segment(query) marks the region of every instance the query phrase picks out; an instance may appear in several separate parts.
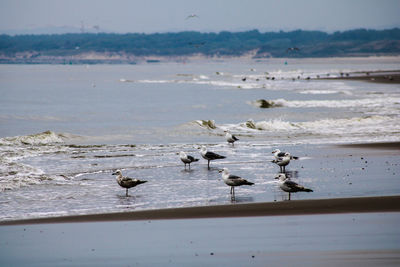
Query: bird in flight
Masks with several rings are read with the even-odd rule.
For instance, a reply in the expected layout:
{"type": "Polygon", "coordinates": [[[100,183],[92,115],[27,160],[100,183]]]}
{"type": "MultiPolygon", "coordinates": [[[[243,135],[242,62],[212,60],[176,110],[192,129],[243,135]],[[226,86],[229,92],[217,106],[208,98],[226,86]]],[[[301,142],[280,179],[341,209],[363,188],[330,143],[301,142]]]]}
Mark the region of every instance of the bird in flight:
{"type": "Polygon", "coordinates": [[[296,47],[289,47],[291,48],[287,48],[286,52],[289,53],[287,52],[300,51],[300,49],[296,47]]]}
{"type": "Polygon", "coordinates": [[[187,16],[186,19],[186,20],[192,18],[198,18],[200,17],[195,14],[191,14],[187,16]]]}

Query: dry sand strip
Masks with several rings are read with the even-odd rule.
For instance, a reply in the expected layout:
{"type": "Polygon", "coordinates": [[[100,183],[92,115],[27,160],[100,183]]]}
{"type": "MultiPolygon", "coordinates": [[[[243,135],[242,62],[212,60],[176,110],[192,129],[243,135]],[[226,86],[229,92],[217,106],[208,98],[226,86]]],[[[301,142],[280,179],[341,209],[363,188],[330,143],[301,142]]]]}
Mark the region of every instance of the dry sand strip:
{"type": "Polygon", "coordinates": [[[356,148],[373,149],[392,150],[398,150],[400,153],[400,142],[380,142],[378,143],[359,143],[347,144],[343,144],[337,145],[338,147],[351,148],[356,148]]]}
{"type": "Polygon", "coordinates": [[[301,200],[277,202],[237,204],[194,207],[176,208],[153,210],[100,214],[81,215],[30,219],[7,221],[0,222],[0,225],[41,224],[50,223],[66,223],[89,222],[123,221],[136,220],[184,219],[213,218],[241,217],[262,216],[308,215],[319,214],[354,213],[377,212],[400,212],[400,196],[383,196],[379,197],[363,197],[347,198],[327,199],[301,200]]]}

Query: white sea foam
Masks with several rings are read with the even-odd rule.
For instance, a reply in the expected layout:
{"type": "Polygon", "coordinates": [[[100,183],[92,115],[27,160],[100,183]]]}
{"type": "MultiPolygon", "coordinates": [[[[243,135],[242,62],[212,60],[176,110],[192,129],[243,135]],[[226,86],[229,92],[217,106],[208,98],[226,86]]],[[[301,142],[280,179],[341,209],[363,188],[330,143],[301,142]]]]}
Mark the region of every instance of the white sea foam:
{"type": "Polygon", "coordinates": [[[353,99],[331,100],[290,100],[280,99],[270,100],[274,103],[280,106],[295,108],[312,108],[316,107],[335,108],[354,108],[359,107],[370,108],[377,107],[394,106],[400,104],[400,98],[394,97],[376,97],[372,98],[353,99]]]}
{"type": "Polygon", "coordinates": [[[400,123],[398,119],[386,116],[382,116],[376,115],[377,116],[355,117],[344,119],[327,119],[303,122],[291,122],[278,119],[260,121],[248,120],[248,121],[236,124],[218,124],[211,120],[211,128],[207,121],[197,121],[196,124],[209,130],[217,131],[217,133],[228,130],[238,133],[265,134],[269,135],[275,133],[281,135],[291,136],[292,135],[321,135],[329,137],[330,136],[350,136],[355,134],[367,137],[370,135],[377,135],[384,134],[390,136],[400,131],[400,123]]]}
{"type": "Polygon", "coordinates": [[[0,138],[0,145],[11,145],[15,144],[36,145],[44,145],[56,143],[63,143],[67,138],[68,140],[68,134],[58,134],[51,131],[48,131],[37,134],[22,136],[10,137],[0,138]]]}

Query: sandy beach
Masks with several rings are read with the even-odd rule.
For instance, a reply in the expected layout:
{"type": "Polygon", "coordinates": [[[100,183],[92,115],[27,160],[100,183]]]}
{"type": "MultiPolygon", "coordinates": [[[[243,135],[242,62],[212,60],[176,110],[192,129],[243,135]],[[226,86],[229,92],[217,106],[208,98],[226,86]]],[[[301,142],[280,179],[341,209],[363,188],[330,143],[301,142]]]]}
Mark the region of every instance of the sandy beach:
{"type": "Polygon", "coordinates": [[[400,232],[398,226],[400,212],[356,213],[245,217],[192,219],[105,221],[77,223],[54,223],[0,226],[0,265],[6,266],[187,266],[296,266],[392,266],[400,264],[400,232]]]}
{"type": "Polygon", "coordinates": [[[374,212],[400,212],[400,196],[386,196],[380,197],[345,198],[335,199],[301,200],[266,203],[255,203],[224,205],[204,206],[200,207],[178,208],[163,209],[101,214],[40,218],[0,222],[0,225],[16,225],[37,224],[60,223],[96,222],[117,221],[152,220],[179,219],[221,218],[238,217],[269,216],[301,215],[324,214],[355,213],[374,212]]]}
{"type": "MultiPolygon", "coordinates": [[[[359,197],[281,201],[261,203],[233,203],[229,205],[217,205],[98,214],[29,219],[25,220],[4,221],[0,223],[0,265],[37,266],[71,265],[90,266],[122,266],[220,266],[224,265],[235,266],[297,265],[302,266],[383,266],[400,264],[400,232],[398,226],[400,218],[400,195],[393,196],[359,197]]],[[[333,156],[342,158],[349,154],[367,157],[372,155],[384,158],[399,153],[399,143],[380,143],[335,145],[329,148],[333,156]]],[[[364,177],[375,176],[374,172],[366,171],[364,177]]]]}

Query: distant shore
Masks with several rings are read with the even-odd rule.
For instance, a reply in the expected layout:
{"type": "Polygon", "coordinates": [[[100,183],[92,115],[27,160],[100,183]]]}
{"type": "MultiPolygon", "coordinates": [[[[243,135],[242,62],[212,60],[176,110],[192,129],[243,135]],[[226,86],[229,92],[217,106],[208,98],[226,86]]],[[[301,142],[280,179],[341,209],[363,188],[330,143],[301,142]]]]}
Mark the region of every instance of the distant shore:
{"type": "Polygon", "coordinates": [[[2,221],[0,225],[46,224],[51,223],[67,223],[90,222],[121,221],[144,220],[177,219],[221,218],[236,217],[271,216],[300,215],[327,214],[348,213],[383,212],[400,212],[400,196],[382,196],[380,197],[363,197],[309,200],[303,200],[276,202],[237,204],[178,208],[162,209],[100,214],[96,214],[56,217],[28,219],[24,220],[2,221]]]}
{"type": "Polygon", "coordinates": [[[120,64],[144,64],[167,63],[182,63],[193,62],[197,63],[206,62],[236,61],[245,62],[279,62],[293,64],[304,62],[322,61],[325,62],[342,62],[349,60],[359,61],[359,62],[372,60],[377,61],[400,62],[400,55],[374,55],[374,54],[358,56],[319,57],[306,57],[298,58],[276,57],[256,57],[256,50],[236,56],[228,55],[205,55],[200,53],[196,54],[178,56],[180,55],[163,56],[155,55],[139,56],[123,52],[119,53],[113,52],[86,52],[69,55],[44,55],[29,51],[17,53],[11,57],[0,53],[0,64],[44,64],[67,65],[120,64]]]}

